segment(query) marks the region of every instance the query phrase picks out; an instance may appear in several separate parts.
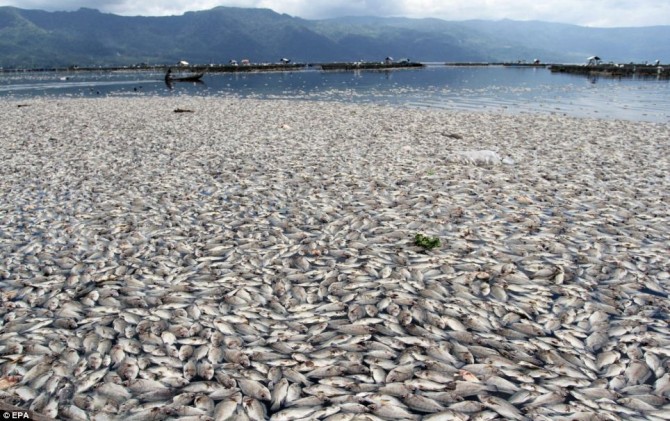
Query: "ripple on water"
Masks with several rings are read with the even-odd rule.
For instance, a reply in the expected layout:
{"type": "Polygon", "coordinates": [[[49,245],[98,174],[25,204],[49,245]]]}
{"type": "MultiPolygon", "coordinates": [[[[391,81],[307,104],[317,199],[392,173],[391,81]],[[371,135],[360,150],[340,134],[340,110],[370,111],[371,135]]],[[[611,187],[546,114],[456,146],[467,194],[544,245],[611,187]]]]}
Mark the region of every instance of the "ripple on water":
{"type": "Polygon", "coordinates": [[[563,74],[553,74],[547,69],[510,69],[496,66],[469,68],[456,68],[445,66],[430,66],[424,69],[383,72],[337,72],[301,71],[282,74],[271,73],[235,74],[207,74],[204,84],[180,83],[167,90],[160,73],[132,72],[8,74],[0,88],[0,95],[21,98],[37,96],[89,96],[148,95],[171,96],[184,94],[202,96],[220,95],[275,99],[303,99],[403,105],[414,107],[465,110],[502,111],[515,114],[522,113],[563,114],[572,116],[659,122],[670,123],[670,80],[588,78],[563,74]]]}

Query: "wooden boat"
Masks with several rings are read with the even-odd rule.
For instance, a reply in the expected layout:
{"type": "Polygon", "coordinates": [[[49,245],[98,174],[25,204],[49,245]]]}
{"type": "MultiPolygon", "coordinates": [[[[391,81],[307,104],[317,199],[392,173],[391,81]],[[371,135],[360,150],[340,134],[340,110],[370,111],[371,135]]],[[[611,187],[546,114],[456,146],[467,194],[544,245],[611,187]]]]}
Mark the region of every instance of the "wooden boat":
{"type": "Polygon", "coordinates": [[[167,83],[176,82],[198,82],[204,76],[204,72],[189,75],[179,76],[172,75],[171,70],[169,68],[165,76],[165,80],[167,83]]]}
{"type": "Polygon", "coordinates": [[[192,82],[199,81],[203,77],[204,73],[197,73],[197,74],[182,76],[170,76],[166,77],[166,80],[170,82],[192,82]]]}

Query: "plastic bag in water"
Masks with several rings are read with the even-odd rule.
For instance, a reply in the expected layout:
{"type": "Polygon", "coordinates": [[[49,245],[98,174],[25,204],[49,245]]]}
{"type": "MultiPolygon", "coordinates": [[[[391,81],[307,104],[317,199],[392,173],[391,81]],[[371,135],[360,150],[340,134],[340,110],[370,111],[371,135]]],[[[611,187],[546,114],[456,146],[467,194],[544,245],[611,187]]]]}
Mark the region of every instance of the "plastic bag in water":
{"type": "Polygon", "coordinates": [[[463,151],[458,153],[461,162],[477,165],[483,164],[486,165],[498,165],[503,163],[503,158],[499,154],[494,151],[488,150],[472,150],[470,151],[463,151]]]}

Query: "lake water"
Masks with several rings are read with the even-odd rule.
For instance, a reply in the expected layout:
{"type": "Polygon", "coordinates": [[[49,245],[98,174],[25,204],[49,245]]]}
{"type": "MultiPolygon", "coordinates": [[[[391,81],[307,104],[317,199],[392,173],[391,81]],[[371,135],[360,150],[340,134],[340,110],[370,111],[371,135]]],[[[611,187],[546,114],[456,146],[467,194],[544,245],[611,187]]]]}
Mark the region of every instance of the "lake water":
{"type": "Polygon", "coordinates": [[[290,72],[244,73],[211,73],[204,76],[203,83],[175,83],[171,90],[164,82],[162,73],[143,71],[0,73],[0,97],[9,98],[150,95],[218,95],[238,97],[349,101],[363,103],[378,103],[420,107],[511,113],[551,113],[574,116],[670,123],[670,80],[631,78],[597,78],[555,73],[543,68],[488,66],[461,67],[432,64],[422,69],[407,69],[383,71],[331,72],[310,69],[290,72]]]}

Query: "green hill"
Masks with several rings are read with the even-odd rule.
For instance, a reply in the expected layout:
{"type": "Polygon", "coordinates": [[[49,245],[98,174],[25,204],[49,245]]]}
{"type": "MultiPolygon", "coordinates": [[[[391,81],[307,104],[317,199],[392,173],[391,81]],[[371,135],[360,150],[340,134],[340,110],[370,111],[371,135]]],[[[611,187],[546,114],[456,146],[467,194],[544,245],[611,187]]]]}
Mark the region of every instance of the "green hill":
{"type": "Polygon", "coordinates": [[[219,63],[246,58],[254,62],[276,62],[282,57],[289,57],[295,62],[324,62],[329,61],[382,60],[385,56],[406,57],[419,61],[489,61],[493,62],[541,59],[546,62],[581,62],[589,55],[598,55],[606,61],[670,61],[670,45],[657,40],[670,39],[670,27],[601,29],[540,22],[493,21],[473,21],[455,22],[433,19],[354,17],[323,20],[307,20],[276,13],[271,10],[225,7],[165,17],[129,17],[103,13],[96,10],[83,8],[74,12],[49,12],[0,6],[0,67],[11,68],[129,65],[138,63],[169,64],[182,60],[200,64],[219,63]]]}

